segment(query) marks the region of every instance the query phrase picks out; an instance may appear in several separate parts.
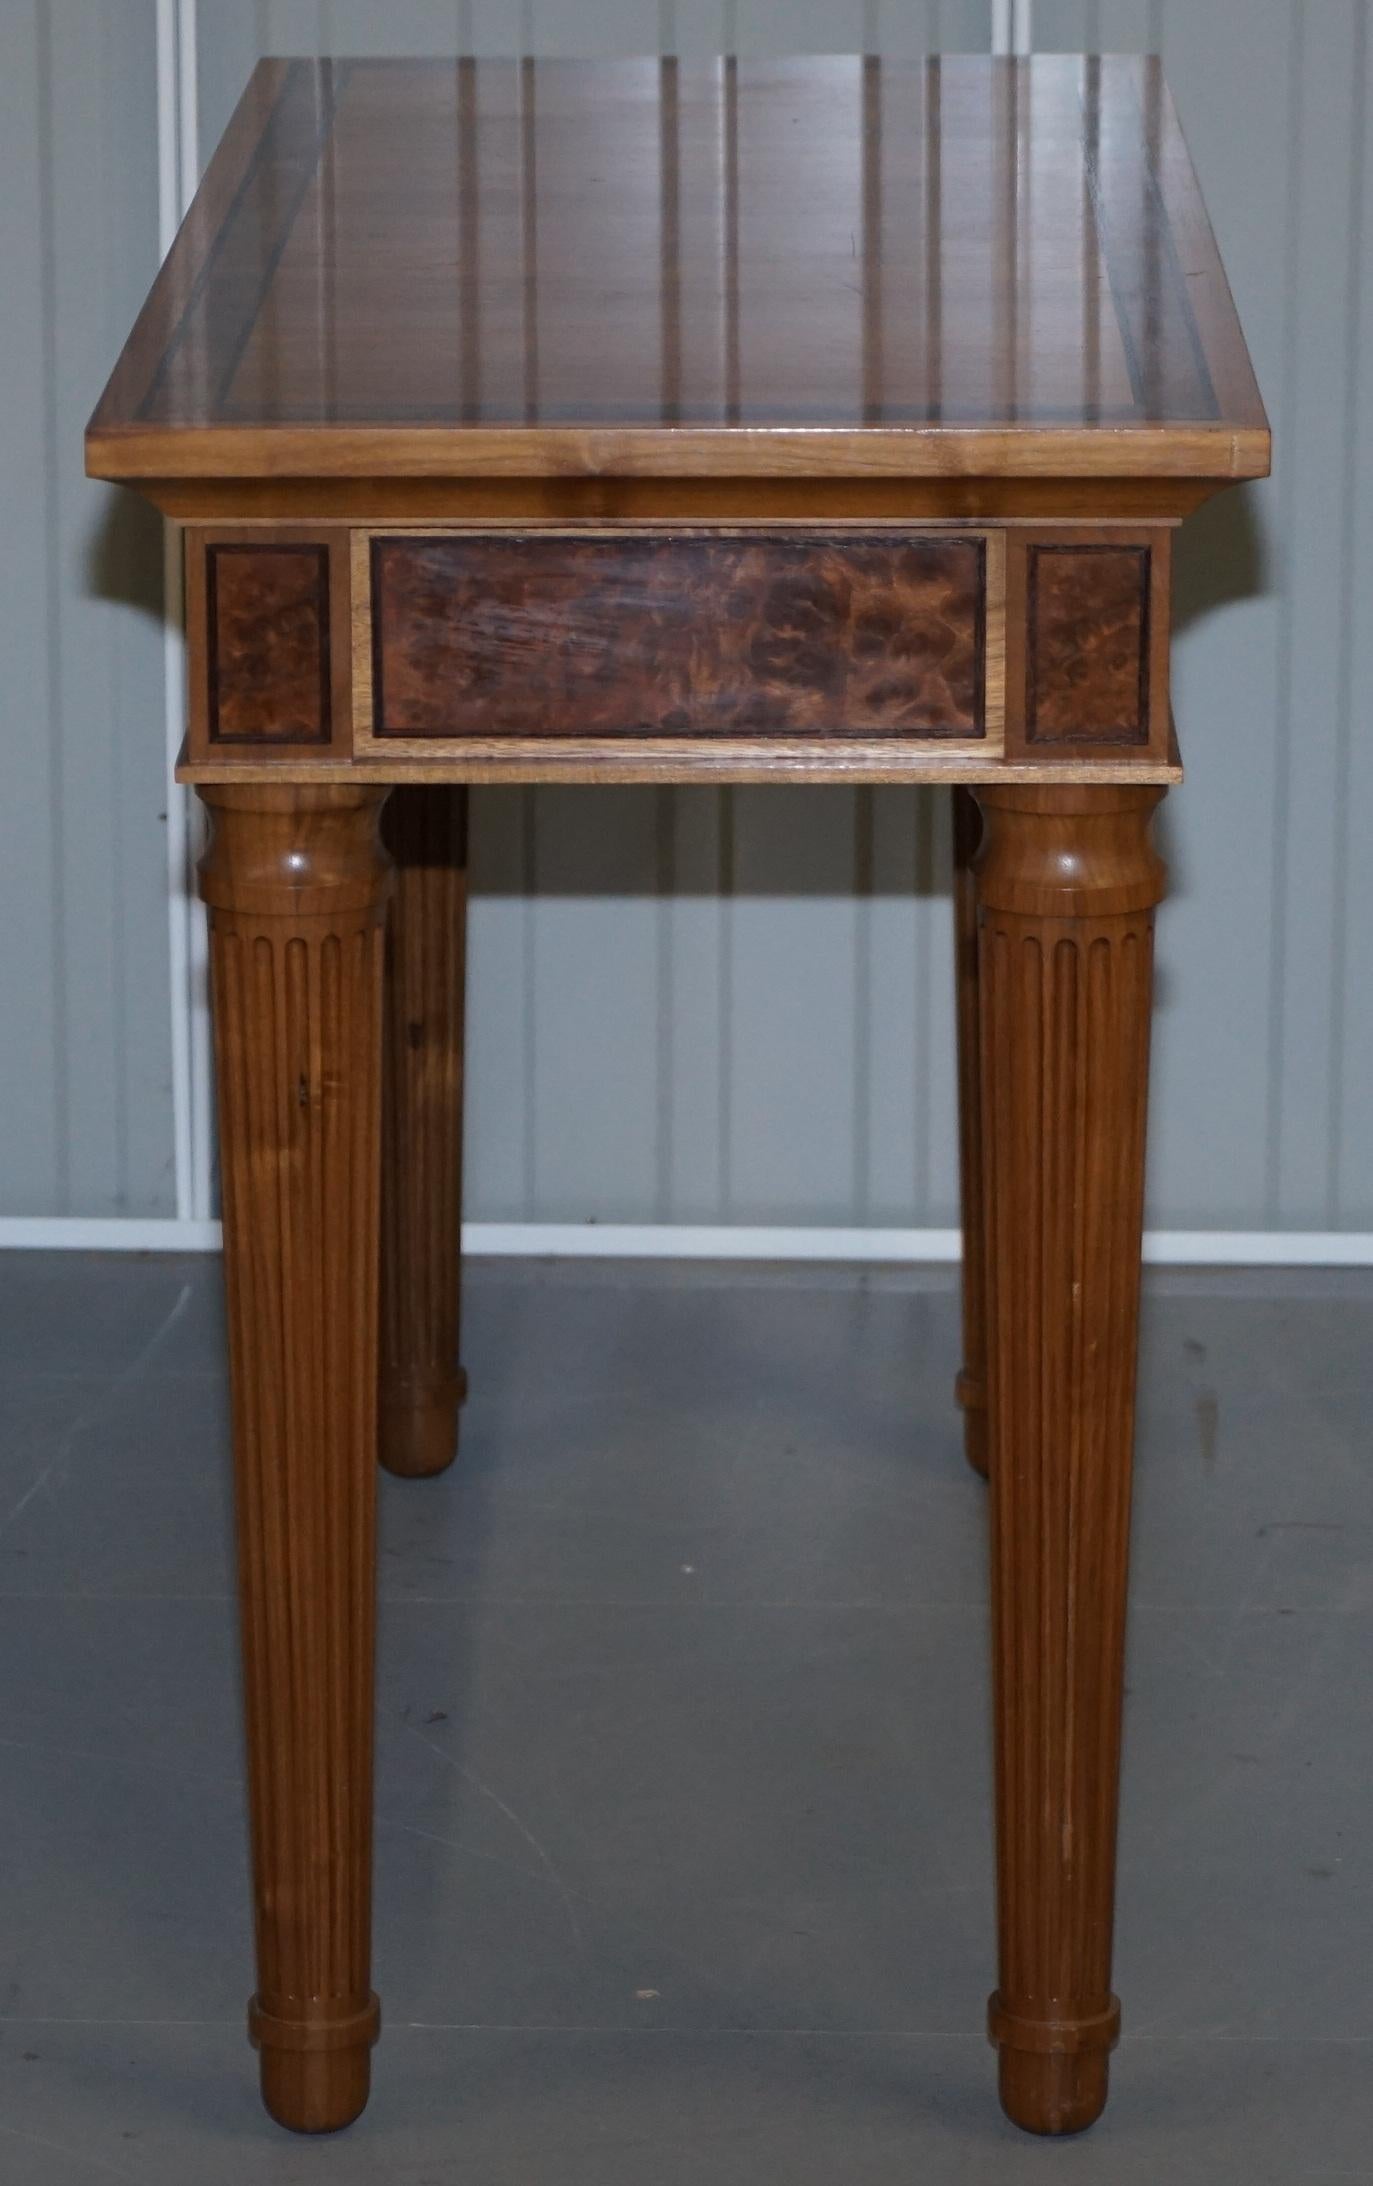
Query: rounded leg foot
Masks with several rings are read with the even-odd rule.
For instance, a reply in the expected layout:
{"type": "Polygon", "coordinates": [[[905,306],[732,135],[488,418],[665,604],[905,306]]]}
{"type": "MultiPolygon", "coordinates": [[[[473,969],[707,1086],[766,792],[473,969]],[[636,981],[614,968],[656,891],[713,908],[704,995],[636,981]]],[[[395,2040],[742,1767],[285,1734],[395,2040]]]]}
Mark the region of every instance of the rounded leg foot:
{"type": "Polygon", "coordinates": [[[260,2062],[262,2099],[267,2110],[278,2124],[297,2133],[325,2133],[341,2130],[355,2121],[367,2104],[370,2084],[370,2045],[320,2052],[263,2049],[260,2062]]]}
{"type": "Polygon", "coordinates": [[[1072,2054],[1031,2052],[1003,2047],[999,2052],[999,2092],[1002,2108],[1013,2123],[1028,2131],[1043,2135],[1066,2135],[1082,2131],[1093,2124],[1104,2110],[1108,2090],[1109,2058],[1104,2050],[1088,2049],[1072,2054]]]}
{"type": "Polygon", "coordinates": [[[989,1473],[989,1450],[988,1419],[985,1391],[964,1369],[958,1375],[955,1388],[956,1400],[963,1412],[965,1456],[970,1467],[985,1480],[989,1473]]]}
{"type": "Polygon", "coordinates": [[[405,1478],[433,1477],[450,1467],[458,1450],[459,1412],[467,1391],[466,1373],[460,1369],[456,1375],[383,1381],[379,1394],[379,1453],[382,1466],[394,1476],[405,1478]]]}
{"type": "Polygon", "coordinates": [[[249,2036],[260,2055],[261,2092],[267,2112],[283,2127],[302,2134],[338,2131],[353,2123],[367,2104],[370,2082],[370,2053],[380,2031],[380,2006],[373,1994],[361,2010],[342,2019],[283,2019],[268,2012],[255,1997],[249,2007],[249,2036]]]}

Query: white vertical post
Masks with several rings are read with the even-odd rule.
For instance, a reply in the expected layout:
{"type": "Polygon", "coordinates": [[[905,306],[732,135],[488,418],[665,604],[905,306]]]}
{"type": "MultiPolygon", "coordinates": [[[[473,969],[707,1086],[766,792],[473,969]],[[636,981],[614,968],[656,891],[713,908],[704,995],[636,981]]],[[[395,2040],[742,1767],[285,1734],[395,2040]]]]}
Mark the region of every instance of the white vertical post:
{"type": "MultiPolygon", "coordinates": [[[[169,520],[164,526],[164,659],[168,910],[175,1214],[179,1223],[205,1222],[211,1217],[212,1154],[206,928],[194,890],[195,812],[192,796],[175,782],[173,772],[185,728],[185,672],[181,528],[169,520]]],[[[156,15],[159,247],[163,256],[170,248],[198,180],[196,61],[196,0],[157,0],[156,15]]]]}
{"type": "MultiPolygon", "coordinates": [[[[187,1007],[188,1011],[191,1114],[191,1219],[199,1224],[209,1222],[214,1214],[214,1100],[209,985],[208,924],[194,884],[194,866],[199,847],[199,804],[187,790],[180,793],[188,812],[186,863],[183,867],[183,896],[189,930],[187,1007]]],[[[177,91],[181,208],[183,216],[200,182],[198,59],[198,0],[178,0],[177,91]]],[[[184,684],[184,636],[177,632],[182,651],[184,684]]]]}
{"type": "Polygon", "coordinates": [[[1033,50],[1032,9],[1033,0],[992,0],[992,52],[1000,55],[1027,54],[1033,50]]]}

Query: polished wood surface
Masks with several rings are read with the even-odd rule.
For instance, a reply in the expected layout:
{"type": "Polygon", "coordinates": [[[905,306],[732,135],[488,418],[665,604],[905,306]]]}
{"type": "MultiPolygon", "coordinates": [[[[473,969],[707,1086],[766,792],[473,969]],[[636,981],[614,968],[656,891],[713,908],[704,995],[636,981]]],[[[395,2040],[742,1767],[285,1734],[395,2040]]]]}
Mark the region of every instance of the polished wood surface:
{"type": "Polygon", "coordinates": [[[456,1454],[459,1410],[468,1382],[459,1361],[467,868],[467,793],[463,788],[406,788],[393,792],[383,811],[382,835],[397,872],[387,929],[386,972],[379,1425],[381,1462],[402,1477],[428,1476],[446,1468],[456,1454]]]}
{"type": "Polygon", "coordinates": [[[440,524],[463,519],[497,524],[607,522],[731,523],[765,519],[821,524],[832,520],[983,523],[1019,518],[1058,522],[1108,516],[1116,520],[1177,521],[1194,512],[1226,482],[1204,475],[1082,476],[909,473],[902,474],[729,476],[629,476],[604,472],[469,479],[460,475],[280,476],[151,477],[135,480],[138,491],[177,521],[250,523],[263,521],[440,524]]]}
{"type": "Polygon", "coordinates": [[[237,1500],[237,1532],[258,1981],[249,2016],[267,2107],[281,2123],[307,2132],[344,2126],[365,2104],[380,2011],[370,1988],[375,1512],[383,919],[391,874],[376,831],[383,792],[361,788],[300,789],[280,784],[206,791],[212,833],[199,876],[209,910],[237,1500]]]}
{"type": "Polygon", "coordinates": [[[1046,2134],[1078,2130],[1100,2114],[1120,2015],[1110,1977],[1154,917],[1166,876],[1148,835],[1160,789],[994,787],[978,792],[984,831],[974,864],[979,924],[980,1030],[998,1868],[999,1985],[988,2012],[1005,2110],[1018,2124],[1046,2134]]]}
{"type": "Polygon", "coordinates": [[[1038,56],[1030,60],[807,58],[784,61],[275,61],[261,63],[92,422],[88,454],[99,474],[133,479],[421,476],[912,474],[1238,478],[1267,469],[1267,427],[1204,209],[1156,60],[1038,56]]]}

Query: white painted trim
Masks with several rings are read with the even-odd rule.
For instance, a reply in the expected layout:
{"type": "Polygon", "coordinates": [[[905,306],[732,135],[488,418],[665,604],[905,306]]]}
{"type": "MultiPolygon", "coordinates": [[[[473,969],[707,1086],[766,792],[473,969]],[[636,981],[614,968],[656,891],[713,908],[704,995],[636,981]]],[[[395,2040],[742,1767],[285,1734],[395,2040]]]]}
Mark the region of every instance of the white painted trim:
{"type": "Polygon", "coordinates": [[[177,114],[179,133],[180,186],[183,212],[188,207],[199,181],[199,124],[197,47],[198,13],[197,0],[177,0],[177,114]]]}
{"type": "MultiPolygon", "coordinates": [[[[184,657],[182,635],[182,572],[179,528],[163,522],[164,603],[163,653],[167,895],[174,1191],[178,1219],[185,1221],[193,1216],[189,1016],[189,926],[185,902],[188,861],[188,799],[173,778],[184,710],[184,657]]],[[[156,36],[159,257],[165,259],[181,216],[180,144],[177,123],[177,0],[156,0],[156,36]]]]}
{"type": "MultiPolygon", "coordinates": [[[[464,1225],[463,1248],[470,1256],[670,1259],[905,1264],[954,1263],[961,1256],[958,1230],[786,1226],[475,1222],[464,1225]]],[[[1145,1263],[1164,1266],[1373,1267],[1373,1232],[1159,1231],[1145,1233],[1145,1263]]],[[[218,1251],[221,1244],[220,1224],[207,1220],[35,1217],[0,1217],[0,1249],[70,1249],[100,1251],[218,1251]]]]}
{"type": "Polygon", "coordinates": [[[473,1223],[464,1225],[463,1242],[466,1253],[497,1256],[605,1257],[858,1262],[957,1261],[962,1241],[957,1229],[922,1229],[780,1226],[638,1224],[473,1223]]]}
{"type": "MultiPolygon", "coordinates": [[[[215,1103],[210,1002],[208,921],[194,881],[201,836],[201,809],[193,794],[185,788],[179,792],[189,813],[183,892],[188,930],[186,1007],[188,1019],[191,1174],[190,1218],[203,1223],[212,1222],[215,1206],[215,1103]]],[[[182,215],[189,207],[200,181],[197,0],[178,0],[177,83],[182,215]]],[[[182,649],[184,682],[184,629],[178,634],[182,649]]],[[[178,725],[179,740],[185,711],[182,704],[178,725]]]]}
{"type": "MultiPolygon", "coordinates": [[[[795,1225],[764,1227],[738,1225],[474,1223],[463,1226],[464,1251],[477,1256],[623,1257],[900,1264],[955,1262],[962,1256],[958,1229],[834,1228],[795,1225]]],[[[1373,1233],[1156,1231],[1145,1233],[1144,1260],[1151,1265],[1373,1266],[1373,1233]]]]}
{"type": "Polygon", "coordinates": [[[1180,1266],[1373,1267],[1373,1232],[1320,1231],[1310,1232],[1258,1231],[1225,1232],[1200,1230],[1145,1232],[1143,1259],[1149,1265],[1180,1266]]]}
{"type": "Polygon", "coordinates": [[[994,55],[1029,54],[1033,49],[1032,0],[992,0],[991,31],[991,50],[994,55]]]}
{"type": "MultiPolygon", "coordinates": [[[[184,731],[186,703],[181,532],[176,523],[164,522],[164,719],[169,992],[175,1205],[180,1222],[206,1221],[211,1213],[213,1156],[206,931],[193,880],[199,819],[192,795],[175,782],[174,769],[184,731]]],[[[157,0],[156,18],[159,246],[165,258],[199,179],[195,0],[157,0]]]]}
{"type": "Polygon", "coordinates": [[[102,1252],[209,1252],[221,1249],[220,1223],[177,1219],[38,1217],[0,1217],[0,1249],[68,1250],[102,1252]]]}

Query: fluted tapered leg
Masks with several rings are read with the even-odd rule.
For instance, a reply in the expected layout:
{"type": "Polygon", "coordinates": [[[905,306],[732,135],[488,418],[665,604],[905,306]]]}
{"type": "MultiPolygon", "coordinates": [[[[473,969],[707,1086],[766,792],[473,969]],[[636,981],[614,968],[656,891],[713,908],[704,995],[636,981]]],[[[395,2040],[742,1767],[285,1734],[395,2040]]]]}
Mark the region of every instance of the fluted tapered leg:
{"type": "Polygon", "coordinates": [[[410,1477],[439,1473],[453,1460],[467,1376],[459,1363],[464,994],[467,875],[467,791],[463,788],[415,786],[394,790],[383,818],[383,839],[396,864],[396,885],[388,927],[385,1035],[381,1363],[379,1416],[381,1460],[390,1472],[410,1477]]]}
{"type": "Polygon", "coordinates": [[[1006,787],[977,791],[985,828],[975,867],[979,915],[998,1848],[999,1986],[989,2011],[1004,2108],[1019,2125],[1047,2134],[1082,2129],[1102,2110],[1119,2015],[1110,1980],[1154,909],[1163,892],[1164,869],[1149,843],[1150,816],[1163,791],[1147,787],[1006,787]]]}
{"type": "Polygon", "coordinates": [[[384,790],[245,786],[202,789],[213,827],[200,878],[210,917],[237,1500],[237,1523],[258,1981],[249,2016],[267,2108],[282,2124],[308,2132],[343,2127],[364,2107],[380,2013],[369,1984],[383,916],[390,870],[376,831],[384,790]]]}
{"type": "Polygon", "coordinates": [[[984,1223],[980,1105],[978,949],[977,915],[973,860],[982,832],[981,816],[972,790],[960,787],[953,790],[955,986],[962,1242],[962,1365],[954,1392],[964,1415],[964,1449],[970,1465],[985,1478],[988,1469],[987,1424],[984,1223]]]}

